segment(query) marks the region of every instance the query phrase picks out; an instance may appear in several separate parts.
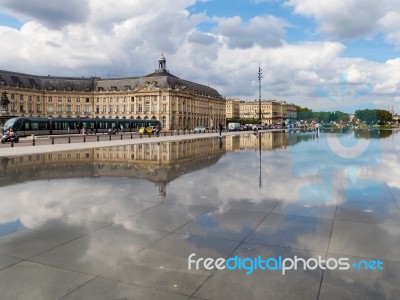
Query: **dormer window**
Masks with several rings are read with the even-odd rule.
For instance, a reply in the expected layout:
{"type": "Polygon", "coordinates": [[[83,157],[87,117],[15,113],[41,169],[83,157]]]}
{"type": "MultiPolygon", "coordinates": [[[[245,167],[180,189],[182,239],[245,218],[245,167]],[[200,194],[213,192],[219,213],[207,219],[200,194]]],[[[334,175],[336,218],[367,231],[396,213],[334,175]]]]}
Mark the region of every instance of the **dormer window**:
{"type": "Polygon", "coordinates": [[[115,86],[111,86],[111,91],[117,91],[117,87],[115,86]]]}
{"type": "Polygon", "coordinates": [[[105,90],[104,89],[103,87],[98,87],[98,91],[100,92],[105,90]]]}
{"type": "Polygon", "coordinates": [[[72,91],[73,90],[72,86],[67,86],[66,90],[68,91],[72,91]]]}
{"type": "Polygon", "coordinates": [[[4,86],[5,84],[5,80],[1,80],[0,83],[0,84],[4,86]]]}
{"type": "Polygon", "coordinates": [[[127,85],[126,87],[125,85],[125,91],[127,91],[131,89],[131,87],[127,85]]]}

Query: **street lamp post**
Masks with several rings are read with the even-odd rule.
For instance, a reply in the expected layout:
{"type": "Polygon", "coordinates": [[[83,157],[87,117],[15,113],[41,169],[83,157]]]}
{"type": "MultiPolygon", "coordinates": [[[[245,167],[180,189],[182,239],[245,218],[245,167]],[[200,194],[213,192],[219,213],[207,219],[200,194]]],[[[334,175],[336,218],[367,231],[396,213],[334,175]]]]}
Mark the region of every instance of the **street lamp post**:
{"type": "Polygon", "coordinates": [[[259,124],[261,127],[261,86],[262,70],[260,66],[259,68],[258,76],[259,82],[259,124]]]}

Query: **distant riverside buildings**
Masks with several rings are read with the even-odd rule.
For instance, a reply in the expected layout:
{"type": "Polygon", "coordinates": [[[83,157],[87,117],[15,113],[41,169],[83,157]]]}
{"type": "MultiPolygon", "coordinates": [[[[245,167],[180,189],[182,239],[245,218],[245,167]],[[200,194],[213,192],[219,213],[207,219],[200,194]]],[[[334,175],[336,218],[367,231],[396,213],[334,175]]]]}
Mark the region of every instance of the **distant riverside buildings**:
{"type": "MultiPolygon", "coordinates": [[[[282,124],[288,119],[291,121],[295,121],[297,117],[297,106],[294,104],[290,104],[284,101],[270,100],[261,100],[261,118],[262,124],[282,124]]],[[[258,100],[252,101],[245,101],[237,99],[226,99],[226,119],[247,119],[252,118],[259,119],[259,104],[258,100]]]]}
{"type": "Polygon", "coordinates": [[[0,116],[3,120],[14,116],[88,118],[117,118],[156,119],[160,121],[164,129],[192,129],[197,126],[214,127],[220,122],[225,122],[225,100],[218,91],[210,87],[181,79],[171,74],[166,68],[166,60],[163,55],[159,61],[159,69],[148,75],[140,77],[110,78],[93,77],[89,78],[45,76],[32,75],[0,70],[0,93],[6,92],[9,100],[7,112],[3,109],[0,116]]]}

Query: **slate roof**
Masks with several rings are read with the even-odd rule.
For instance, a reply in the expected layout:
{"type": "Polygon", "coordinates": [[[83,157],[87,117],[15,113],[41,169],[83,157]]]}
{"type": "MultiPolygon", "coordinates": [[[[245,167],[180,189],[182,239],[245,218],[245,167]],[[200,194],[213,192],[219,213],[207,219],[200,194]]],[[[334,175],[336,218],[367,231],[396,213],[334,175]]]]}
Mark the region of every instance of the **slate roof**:
{"type": "Polygon", "coordinates": [[[19,87],[32,89],[43,90],[71,91],[96,92],[101,90],[106,91],[110,91],[114,90],[119,91],[132,90],[150,85],[163,89],[167,88],[178,89],[186,88],[195,94],[223,99],[216,89],[179,78],[165,70],[160,70],[145,76],[139,77],[106,78],[94,77],[87,78],[81,77],[69,77],[47,76],[43,76],[20,73],[0,70],[0,85],[19,87]]]}

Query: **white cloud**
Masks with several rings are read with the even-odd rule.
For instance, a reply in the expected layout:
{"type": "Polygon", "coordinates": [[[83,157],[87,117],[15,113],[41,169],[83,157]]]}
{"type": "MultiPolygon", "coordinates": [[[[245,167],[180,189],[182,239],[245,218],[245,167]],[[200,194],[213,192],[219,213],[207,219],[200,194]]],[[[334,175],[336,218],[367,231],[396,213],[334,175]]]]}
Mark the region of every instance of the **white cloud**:
{"type": "MultiPolygon", "coordinates": [[[[158,59],[162,51],[167,58],[167,67],[172,74],[185,79],[214,87],[225,97],[237,97],[245,99],[258,99],[258,66],[263,67],[262,96],[266,98],[283,99],[313,108],[329,102],[315,90],[320,84],[335,97],[340,96],[339,73],[347,73],[347,95],[355,95],[365,84],[371,84],[373,90],[361,99],[379,103],[396,101],[400,92],[399,62],[394,59],[384,63],[371,62],[365,59],[343,57],[345,44],[333,41],[306,41],[294,43],[284,42],[286,21],[270,16],[260,16],[245,21],[238,17],[226,18],[212,17],[215,27],[208,32],[200,32],[199,25],[210,18],[205,13],[190,15],[187,9],[195,0],[183,0],[171,2],[166,0],[152,1],[151,11],[148,3],[142,1],[122,0],[114,3],[110,0],[98,1],[88,0],[89,7],[85,20],[80,23],[73,21],[64,23],[63,27],[49,26],[33,18],[18,29],[0,25],[2,44],[0,48],[0,64],[2,69],[41,75],[92,76],[121,76],[144,75],[151,73],[158,67],[158,59]]],[[[388,39],[394,42],[400,40],[397,29],[398,13],[386,14],[380,22],[381,30],[385,27],[388,39]]],[[[340,4],[323,0],[313,6],[321,7],[321,12],[311,6],[308,15],[320,18],[325,14],[329,17],[339,13],[340,4]]],[[[293,0],[289,2],[304,15],[310,1],[293,0]]],[[[347,24],[331,23],[335,25],[337,35],[346,26],[355,33],[352,23],[347,24]]],[[[353,9],[359,5],[359,1],[351,0],[348,5],[353,9]]],[[[366,7],[373,8],[377,1],[371,1],[366,7]]],[[[327,24],[334,21],[333,17],[326,20],[327,24]]],[[[400,110],[400,105],[394,109],[400,110]]]]}
{"type": "Polygon", "coordinates": [[[317,22],[319,27],[319,31],[329,36],[337,38],[355,38],[368,36],[374,33],[377,22],[384,13],[381,0],[352,0],[342,1],[320,0],[288,0],[285,5],[292,7],[296,13],[302,15],[314,18],[317,22]]]}
{"type": "Polygon", "coordinates": [[[253,17],[248,23],[244,22],[238,15],[234,17],[220,20],[213,32],[221,35],[226,38],[228,46],[232,48],[249,48],[255,45],[259,45],[265,47],[276,47],[280,46],[285,35],[284,22],[272,16],[260,17],[253,17]]]}
{"type": "Polygon", "coordinates": [[[68,24],[81,23],[85,22],[89,7],[88,4],[88,0],[71,0],[67,1],[61,0],[54,0],[50,1],[44,0],[17,1],[13,0],[2,0],[1,3],[4,8],[15,13],[20,20],[36,20],[41,23],[50,28],[59,28],[68,24]]]}
{"type": "Polygon", "coordinates": [[[383,17],[379,20],[379,25],[381,26],[382,30],[386,35],[386,40],[394,44],[398,47],[400,47],[400,13],[396,11],[390,11],[383,17]]]}

